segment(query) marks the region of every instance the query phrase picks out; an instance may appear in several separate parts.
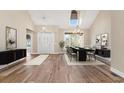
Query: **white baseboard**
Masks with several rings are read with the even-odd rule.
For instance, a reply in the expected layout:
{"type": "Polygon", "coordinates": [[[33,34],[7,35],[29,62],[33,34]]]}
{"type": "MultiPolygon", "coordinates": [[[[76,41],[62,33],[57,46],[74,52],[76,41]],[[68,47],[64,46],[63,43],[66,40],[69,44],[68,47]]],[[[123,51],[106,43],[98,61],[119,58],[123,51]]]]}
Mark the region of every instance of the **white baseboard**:
{"type": "Polygon", "coordinates": [[[123,78],[124,78],[124,73],[112,67],[111,66],[111,71],[116,74],[123,78]]]}

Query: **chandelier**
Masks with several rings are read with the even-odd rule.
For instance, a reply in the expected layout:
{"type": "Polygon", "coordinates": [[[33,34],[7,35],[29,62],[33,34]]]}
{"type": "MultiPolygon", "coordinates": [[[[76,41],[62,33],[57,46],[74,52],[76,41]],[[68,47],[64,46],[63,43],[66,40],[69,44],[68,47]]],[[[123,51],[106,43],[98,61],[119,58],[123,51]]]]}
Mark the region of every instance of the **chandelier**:
{"type": "MultiPolygon", "coordinates": [[[[72,33],[79,33],[80,35],[81,31],[80,24],[81,24],[80,13],[80,11],[72,10],[71,13],[70,20],[70,24],[73,28],[74,26],[74,32],[72,33]]],[[[81,35],[82,35],[82,34],[81,33],[81,35]]]]}

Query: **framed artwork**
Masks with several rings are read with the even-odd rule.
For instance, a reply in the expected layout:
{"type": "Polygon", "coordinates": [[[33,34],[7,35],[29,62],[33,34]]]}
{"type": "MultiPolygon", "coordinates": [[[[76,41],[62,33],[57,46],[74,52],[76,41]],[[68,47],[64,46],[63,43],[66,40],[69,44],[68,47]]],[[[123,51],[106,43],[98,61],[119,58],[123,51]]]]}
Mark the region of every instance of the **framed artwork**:
{"type": "Polygon", "coordinates": [[[7,26],[6,29],[6,48],[9,49],[13,49],[17,48],[17,29],[13,28],[7,26]]]}
{"type": "Polygon", "coordinates": [[[96,45],[101,45],[101,37],[102,36],[98,35],[96,37],[96,45]]]}
{"type": "Polygon", "coordinates": [[[102,41],[101,45],[103,46],[107,46],[108,44],[108,34],[102,34],[101,37],[102,37],[102,41]]]}

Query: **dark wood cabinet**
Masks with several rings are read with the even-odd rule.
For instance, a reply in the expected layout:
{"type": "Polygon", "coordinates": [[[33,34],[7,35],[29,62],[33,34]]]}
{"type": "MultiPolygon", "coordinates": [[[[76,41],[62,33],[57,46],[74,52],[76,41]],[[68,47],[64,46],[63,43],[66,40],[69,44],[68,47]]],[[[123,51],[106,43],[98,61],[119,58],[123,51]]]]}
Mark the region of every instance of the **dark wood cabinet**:
{"type": "Polygon", "coordinates": [[[24,57],[26,57],[26,49],[15,49],[17,50],[13,50],[1,51],[0,54],[0,65],[7,64],[20,59],[24,57]]]}
{"type": "Polygon", "coordinates": [[[111,55],[110,54],[110,50],[108,49],[96,49],[96,53],[94,54],[104,57],[108,57],[108,59],[111,55]]]}

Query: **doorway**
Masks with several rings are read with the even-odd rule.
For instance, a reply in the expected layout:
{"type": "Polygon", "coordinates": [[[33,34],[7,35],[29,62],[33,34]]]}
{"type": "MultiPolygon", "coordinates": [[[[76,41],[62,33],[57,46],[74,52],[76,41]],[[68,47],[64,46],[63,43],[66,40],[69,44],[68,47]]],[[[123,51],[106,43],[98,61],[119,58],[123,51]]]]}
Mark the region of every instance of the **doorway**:
{"type": "Polygon", "coordinates": [[[33,41],[33,34],[32,30],[26,29],[27,34],[26,32],[26,38],[27,50],[27,55],[30,55],[32,53],[33,41]]]}
{"type": "Polygon", "coordinates": [[[37,37],[38,41],[38,53],[43,54],[50,54],[54,52],[54,33],[50,32],[39,32],[38,35],[38,39],[37,37]]]}

